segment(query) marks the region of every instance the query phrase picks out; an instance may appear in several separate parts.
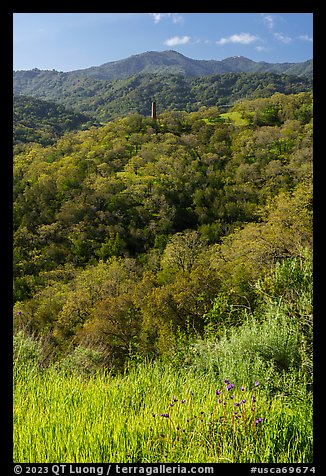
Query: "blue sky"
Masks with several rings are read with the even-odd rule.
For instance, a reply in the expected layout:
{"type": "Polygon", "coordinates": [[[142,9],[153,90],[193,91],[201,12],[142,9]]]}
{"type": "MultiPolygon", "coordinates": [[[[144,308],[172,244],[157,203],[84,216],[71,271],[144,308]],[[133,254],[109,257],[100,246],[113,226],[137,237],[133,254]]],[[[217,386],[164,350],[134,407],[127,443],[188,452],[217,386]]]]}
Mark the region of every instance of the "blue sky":
{"type": "Polygon", "coordinates": [[[190,58],[220,60],[227,57],[241,55],[256,61],[279,62],[297,62],[309,60],[313,55],[313,13],[275,13],[270,13],[13,13],[13,65],[15,70],[38,68],[65,71],[80,69],[126,58],[132,55],[150,51],[175,50],[190,58]]]}

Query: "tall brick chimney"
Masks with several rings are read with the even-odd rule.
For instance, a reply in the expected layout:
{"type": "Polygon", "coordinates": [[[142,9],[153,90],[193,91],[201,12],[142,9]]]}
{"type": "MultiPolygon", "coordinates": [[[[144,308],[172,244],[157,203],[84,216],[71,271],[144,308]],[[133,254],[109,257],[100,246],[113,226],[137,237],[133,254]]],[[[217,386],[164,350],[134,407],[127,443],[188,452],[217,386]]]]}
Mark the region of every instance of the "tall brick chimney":
{"type": "Polygon", "coordinates": [[[156,121],[156,103],[154,100],[152,103],[152,112],[151,116],[154,121],[156,121]]]}

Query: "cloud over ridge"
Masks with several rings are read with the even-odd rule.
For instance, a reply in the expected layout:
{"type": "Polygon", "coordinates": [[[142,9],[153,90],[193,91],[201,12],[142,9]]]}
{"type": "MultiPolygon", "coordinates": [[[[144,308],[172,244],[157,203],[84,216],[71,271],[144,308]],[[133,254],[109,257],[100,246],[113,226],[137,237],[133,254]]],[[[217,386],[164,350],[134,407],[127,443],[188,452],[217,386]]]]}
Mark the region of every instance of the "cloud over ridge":
{"type": "Polygon", "coordinates": [[[172,37],[164,41],[164,44],[168,46],[172,46],[181,45],[189,43],[190,39],[190,37],[185,35],[186,36],[181,37],[177,36],[172,37]]]}
{"type": "Polygon", "coordinates": [[[217,44],[222,45],[230,43],[250,44],[258,40],[259,40],[259,36],[253,35],[249,33],[241,33],[239,34],[234,34],[226,38],[220,38],[222,39],[216,41],[217,44]]]}

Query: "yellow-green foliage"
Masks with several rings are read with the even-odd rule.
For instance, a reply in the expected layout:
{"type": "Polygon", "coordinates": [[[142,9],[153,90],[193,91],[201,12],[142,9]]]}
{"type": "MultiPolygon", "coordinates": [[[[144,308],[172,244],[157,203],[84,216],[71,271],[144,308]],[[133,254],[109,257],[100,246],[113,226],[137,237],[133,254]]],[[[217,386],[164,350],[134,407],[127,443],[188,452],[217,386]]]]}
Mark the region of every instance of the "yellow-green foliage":
{"type": "Polygon", "coordinates": [[[243,118],[240,112],[235,111],[231,111],[227,113],[223,113],[220,115],[221,119],[228,121],[228,120],[232,122],[235,126],[245,126],[249,124],[249,122],[247,118],[243,118]]]}

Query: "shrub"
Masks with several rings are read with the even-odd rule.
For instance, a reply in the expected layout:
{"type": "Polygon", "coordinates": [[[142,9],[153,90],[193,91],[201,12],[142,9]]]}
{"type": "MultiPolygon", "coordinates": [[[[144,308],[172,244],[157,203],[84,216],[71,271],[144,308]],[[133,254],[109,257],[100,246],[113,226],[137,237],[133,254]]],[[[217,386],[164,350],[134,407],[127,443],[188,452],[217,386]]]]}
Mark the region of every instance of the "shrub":
{"type": "Polygon", "coordinates": [[[75,348],[73,352],[59,362],[58,365],[61,369],[69,373],[74,373],[85,376],[87,375],[91,375],[97,370],[102,367],[103,357],[102,353],[89,348],[86,348],[82,346],[79,346],[75,348]]]}
{"type": "Polygon", "coordinates": [[[187,359],[187,364],[198,371],[212,373],[221,378],[225,375],[238,385],[242,384],[251,385],[259,375],[263,387],[270,393],[278,392],[283,385],[283,379],[276,378],[277,374],[284,376],[294,368],[300,368],[301,362],[300,346],[301,344],[299,327],[295,320],[288,318],[281,306],[271,305],[266,311],[263,322],[261,322],[253,316],[248,317],[246,322],[242,326],[232,328],[219,340],[212,337],[204,340],[199,340],[190,347],[187,359]]]}
{"type": "Polygon", "coordinates": [[[41,341],[36,339],[31,336],[26,336],[23,331],[19,331],[13,338],[13,351],[14,363],[18,365],[29,366],[35,366],[41,363],[43,355],[43,349],[41,341]]]}

